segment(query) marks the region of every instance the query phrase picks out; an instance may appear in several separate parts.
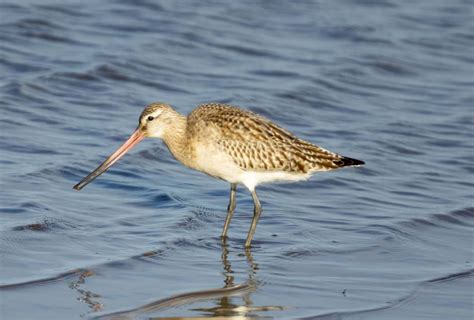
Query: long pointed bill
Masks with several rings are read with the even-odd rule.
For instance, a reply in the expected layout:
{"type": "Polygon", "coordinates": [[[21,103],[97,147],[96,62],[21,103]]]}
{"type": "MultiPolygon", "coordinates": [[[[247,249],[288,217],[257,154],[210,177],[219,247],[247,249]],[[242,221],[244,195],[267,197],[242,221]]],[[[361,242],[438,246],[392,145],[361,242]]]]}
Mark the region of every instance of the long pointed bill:
{"type": "Polygon", "coordinates": [[[95,179],[97,177],[103,173],[109,168],[117,161],[127,152],[140,142],[145,136],[138,128],[122,146],[118,149],[110,156],[99,166],[87,176],[81,180],[78,184],[76,184],[73,188],[77,190],[80,190],[95,179]]]}

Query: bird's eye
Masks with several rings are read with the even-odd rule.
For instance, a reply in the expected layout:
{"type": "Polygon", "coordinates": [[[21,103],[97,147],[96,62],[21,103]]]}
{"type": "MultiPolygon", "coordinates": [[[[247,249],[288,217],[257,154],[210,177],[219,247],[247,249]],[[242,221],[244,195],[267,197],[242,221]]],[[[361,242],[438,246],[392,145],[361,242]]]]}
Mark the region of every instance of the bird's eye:
{"type": "Polygon", "coordinates": [[[147,120],[150,121],[154,120],[154,117],[152,116],[148,116],[147,120]]]}

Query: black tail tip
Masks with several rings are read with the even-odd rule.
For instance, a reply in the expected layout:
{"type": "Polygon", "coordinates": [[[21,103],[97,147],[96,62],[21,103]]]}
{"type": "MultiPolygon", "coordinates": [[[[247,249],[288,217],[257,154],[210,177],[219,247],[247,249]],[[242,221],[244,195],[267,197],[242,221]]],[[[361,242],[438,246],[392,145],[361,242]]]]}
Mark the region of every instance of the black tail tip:
{"type": "Polygon", "coordinates": [[[353,166],[357,166],[364,165],[365,163],[364,161],[352,158],[347,157],[343,157],[340,159],[333,162],[339,167],[353,166]]]}

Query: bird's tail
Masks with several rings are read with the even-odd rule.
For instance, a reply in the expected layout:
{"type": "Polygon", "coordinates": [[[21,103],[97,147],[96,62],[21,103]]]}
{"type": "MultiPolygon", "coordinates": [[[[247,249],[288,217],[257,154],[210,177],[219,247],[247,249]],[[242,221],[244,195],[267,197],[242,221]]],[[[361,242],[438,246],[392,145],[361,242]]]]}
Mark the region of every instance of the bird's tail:
{"type": "Polygon", "coordinates": [[[348,157],[341,156],[341,158],[337,160],[333,161],[333,163],[339,167],[356,166],[360,166],[365,164],[365,162],[364,161],[348,157]]]}

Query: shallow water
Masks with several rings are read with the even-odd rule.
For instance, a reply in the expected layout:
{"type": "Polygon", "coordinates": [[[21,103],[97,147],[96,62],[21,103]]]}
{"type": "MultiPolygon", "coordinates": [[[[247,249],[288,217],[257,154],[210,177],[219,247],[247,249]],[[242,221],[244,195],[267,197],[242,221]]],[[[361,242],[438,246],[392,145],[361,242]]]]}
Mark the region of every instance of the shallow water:
{"type": "Polygon", "coordinates": [[[5,1],[0,2],[0,106],[1,110],[0,197],[0,318],[5,319],[137,319],[189,317],[202,318],[215,317],[353,319],[471,319],[473,312],[473,117],[474,25],[472,1],[423,1],[407,4],[396,1],[244,1],[224,3],[187,1],[111,0],[92,5],[79,1],[5,1]],[[71,187],[106,157],[132,132],[143,106],[153,101],[165,101],[187,114],[199,103],[213,101],[231,103],[261,113],[305,139],[342,154],[364,160],[367,166],[319,174],[307,182],[263,186],[258,189],[264,210],[250,253],[242,248],[251,219],[252,203],[249,193],[241,187],[237,197],[237,209],[226,246],[218,240],[225,217],[229,185],[183,167],[173,159],[160,141],[145,141],[81,193],[71,187]]]}

